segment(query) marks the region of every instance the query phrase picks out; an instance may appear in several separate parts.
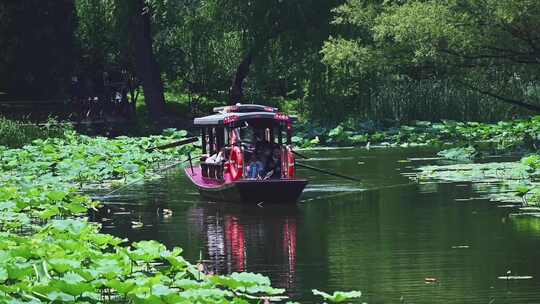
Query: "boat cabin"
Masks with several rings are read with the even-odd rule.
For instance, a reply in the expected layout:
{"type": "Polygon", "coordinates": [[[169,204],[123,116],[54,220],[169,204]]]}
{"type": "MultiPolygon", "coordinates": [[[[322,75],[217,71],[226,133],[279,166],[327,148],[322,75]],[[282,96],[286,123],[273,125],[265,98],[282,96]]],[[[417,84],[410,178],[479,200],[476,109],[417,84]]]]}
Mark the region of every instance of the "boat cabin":
{"type": "Polygon", "coordinates": [[[222,182],[228,182],[247,179],[252,180],[294,179],[294,156],[291,149],[292,123],[289,116],[279,112],[276,108],[258,105],[239,105],[214,108],[215,114],[195,119],[193,124],[201,129],[202,145],[201,170],[203,178],[212,179],[222,182]]]}

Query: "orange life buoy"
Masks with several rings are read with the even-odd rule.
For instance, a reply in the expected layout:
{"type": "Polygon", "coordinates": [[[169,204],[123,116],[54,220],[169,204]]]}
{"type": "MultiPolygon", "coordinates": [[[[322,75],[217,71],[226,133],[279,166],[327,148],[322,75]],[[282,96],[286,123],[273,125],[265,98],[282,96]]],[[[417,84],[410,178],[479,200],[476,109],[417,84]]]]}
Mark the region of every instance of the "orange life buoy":
{"type": "Polygon", "coordinates": [[[287,170],[288,178],[294,178],[295,174],[295,162],[294,155],[292,151],[292,149],[289,145],[289,147],[287,147],[287,163],[288,167],[287,170]]]}
{"type": "Polygon", "coordinates": [[[228,168],[231,176],[232,180],[236,180],[240,179],[243,175],[243,160],[244,162],[242,150],[239,146],[234,146],[231,151],[230,155],[228,168]]]}

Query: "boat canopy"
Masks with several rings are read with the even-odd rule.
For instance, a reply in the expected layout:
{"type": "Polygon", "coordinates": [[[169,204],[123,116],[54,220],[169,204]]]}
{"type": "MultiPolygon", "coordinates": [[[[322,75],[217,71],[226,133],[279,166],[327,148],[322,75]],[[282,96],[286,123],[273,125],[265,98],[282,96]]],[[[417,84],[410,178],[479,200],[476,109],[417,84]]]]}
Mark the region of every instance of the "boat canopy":
{"type": "Polygon", "coordinates": [[[219,126],[237,124],[235,123],[251,120],[274,120],[277,122],[283,122],[290,123],[290,117],[286,114],[274,112],[226,112],[199,118],[195,118],[194,125],[199,126],[219,126]]]}
{"type": "Polygon", "coordinates": [[[217,107],[213,108],[213,112],[218,113],[231,113],[258,112],[270,112],[274,113],[278,112],[278,109],[273,107],[261,105],[251,104],[235,104],[237,105],[227,106],[217,107]]]}

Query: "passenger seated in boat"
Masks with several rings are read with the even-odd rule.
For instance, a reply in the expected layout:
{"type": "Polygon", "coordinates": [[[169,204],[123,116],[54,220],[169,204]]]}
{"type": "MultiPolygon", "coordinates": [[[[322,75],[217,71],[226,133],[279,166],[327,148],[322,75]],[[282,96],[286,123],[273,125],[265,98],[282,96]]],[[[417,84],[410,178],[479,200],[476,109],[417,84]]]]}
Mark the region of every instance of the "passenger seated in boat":
{"type": "Polygon", "coordinates": [[[275,147],[272,152],[272,156],[269,159],[266,166],[267,172],[264,178],[265,179],[280,179],[281,177],[281,152],[279,147],[275,147]]]}
{"type": "Polygon", "coordinates": [[[210,164],[218,164],[222,163],[225,159],[224,158],[224,151],[222,150],[218,152],[207,158],[206,157],[205,163],[210,164]]]}
{"type": "Polygon", "coordinates": [[[263,168],[263,164],[258,158],[255,154],[251,154],[250,160],[248,164],[247,165],[247,178],[253,179],[257,179],[260,178],[264,170],[263,168]]]}
{"type": "Polygon", "coordinates": [[[270,160],[272,153],[272,144],[266,140],[264,139],[259,138],[255,145],[255,153],[260,157],[259,159],[265,164],[270,160]]]}

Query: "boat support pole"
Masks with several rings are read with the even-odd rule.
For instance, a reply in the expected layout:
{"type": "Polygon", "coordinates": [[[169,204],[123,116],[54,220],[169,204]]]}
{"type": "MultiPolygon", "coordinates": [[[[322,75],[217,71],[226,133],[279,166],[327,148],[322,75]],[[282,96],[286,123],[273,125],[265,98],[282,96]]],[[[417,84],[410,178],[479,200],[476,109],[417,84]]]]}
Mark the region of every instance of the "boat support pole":
{"type": "Polygon", "coordinates": [[[194,170],[192,162],[191,152],[188,152],[188,159],[190,166],[192,174],[193,176],[194,174],[194,170]]]}

